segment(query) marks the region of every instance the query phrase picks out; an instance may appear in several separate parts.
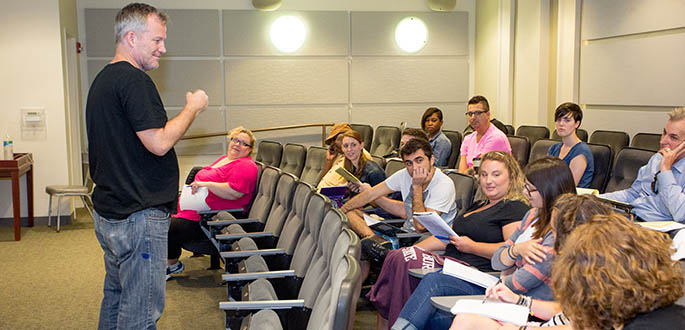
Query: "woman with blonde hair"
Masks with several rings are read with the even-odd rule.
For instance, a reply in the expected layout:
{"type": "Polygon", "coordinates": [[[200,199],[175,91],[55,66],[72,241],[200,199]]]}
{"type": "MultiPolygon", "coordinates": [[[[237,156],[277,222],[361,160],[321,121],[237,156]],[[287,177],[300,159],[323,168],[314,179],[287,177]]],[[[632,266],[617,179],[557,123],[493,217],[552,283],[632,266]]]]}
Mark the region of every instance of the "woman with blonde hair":
{"type": "MultiPolygon", "coordinates": [[[[200,187],[206,187],[208,191],[205,201],[212,210],[231,209],[244,209],[249,204],[252,194],[255,189],[258,168],[251,156],[255,143],[255,138],[250,130],[241,126],[233,129],[227,135],[228,143],[227,154],[221,157],[195,174],[194,180],[191,184],[192,194],[196,193],[200,187]]],[[[179,202],[177,214],[172,215],[169,231],[168,242],[168,256],[167,281],[172,273],[181,273],[185,267],[178,259],[182,253],[181,248],[184,243],[190,241],[208,239],[199,226],[200,215],[194,210],[181,210],[179,202]]]]}
{"type": "Polygon", "coordinates": [[[367,183],[371,186],[374,186],[382,182],[386,179],[386,174],[382,168],[368,156],[364,152],[364,143],[360,133],[354,130],[350,130],[342,133],[341,149],[345,157],[343,164],[343,168],[355,176],[362,183],[367,183]]]}
{"type": "MultiPolygon", "coordinates": [[[[578,226],[593,220],[593,216],[599,214],[609,215],[613,212],[611,207],[593,195],[579,195],[567,193],[558,197],[553,208],[550,224],[555,237],[554,245],[555,251],[559,251],[570,234],[578,226]]],[[[527,306],[531,314],[545,323],[531,322],[527,324],[528,329],[538,326],[564,326],[570,330],[569,321],[562,312],[558,302],[535,299],[512,292],[509,288],[500,283],[491,287],[486,290],[486,296],[491,300],[527,306]]],[[[482,330],[507,328],[518,329],[518,327],[510,324],[503,324],[496,320],[484,316],[472,314],[457,314],[452,323],[451,330],[464,329],[482,330]]]]}
{"type": "Polygon", "coordinates": [[[484,200],[478,201],[462,214],[457,215],[453,223],[453,229],[460,237],[451,237],[447,240],[432,236],[413,246],[391,251],[387,255],[378,279],[368,296],[378,311],[378,329],[387,328],[387,322],[394,323],[402,307],[418,284],[419,280],[408,275],[407,270],[411,268],[440,268],[445,257],[460,261],[485,271],[492,271],[489,260],[498,246],[502,244],[516,228],[524,215],[530,208],[523,193],[524,181],[522,170],[515,159],[508,153],[498,151],[486,153],[483,157],[481,174],[479,180],[478,190],[485,196],[484,200]],[[440,251],[444,251],[444,256],[436,255],[440,251]]]}

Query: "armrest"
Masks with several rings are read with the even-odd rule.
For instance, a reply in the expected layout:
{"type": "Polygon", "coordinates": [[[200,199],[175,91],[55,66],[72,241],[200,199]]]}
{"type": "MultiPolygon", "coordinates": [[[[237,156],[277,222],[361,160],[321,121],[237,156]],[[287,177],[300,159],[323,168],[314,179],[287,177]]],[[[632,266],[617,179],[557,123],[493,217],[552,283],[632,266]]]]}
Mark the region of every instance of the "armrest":
{"type": "Polygon", "coordinates": [[[261,278],[269,279],[270,278],[280,278],[291,277],[295,276],[295,270],[284,270],[282,271],[254,272],[248,273],[224,274],[222,276],[222,280],[227,282],[236,281],[250,281],[255,280],[261,278]]]}
{"type": "Polygon", "coordinates": [[[426,275],[437,271],[440,270],[435,268],[433,269],[425,269],[417,268],[413,268],[408,270],[408,274],[413,277],[415,277],[420,279],[424,277],[426,275]]]}
{"type": "Polygon", "coordinates": [[[419,233],[415,232],[413,233],[397,233],[396,236],[399,239],[418,238],[417,239],[423,235],[423,233],[419,233]]]}
{"type": "Polygon", "coordinates": [[[231,209],[213,210],[197,211],[198,214],[201,215],[216,214],[222,211],[225,211],[229,213],[234,212],[242,212],[245,210],[241,208],[237,208],[239,209],[231,209]]]}
{"type": "Polygon", "coordinates": [[[245,219],[227,220],[217,220],[209,221],[206,223],[210,226],[225,226],[233,224],[237,224],[252,223],[259,222],[259,219],[253,218],[249,219],[245,219]]]}
{"type": "Polygon", "coordinates": [[[304,299],[298,299],[296,300],[276,300],[254,301],[248,301],[244,302],[240,301],[230,302],[219,302],[219,308],[223,310],[251,310],[274,309],[290,309],[296,307],[304,307],[304,299]]]}
{"type": "Polygon", "coordinates": [[[244,259],[247,257],[254,255],[270,256],[274,255],[285,255],[285,249],[259,249],[257,250],[235,251],[227,251],[221,252],[221,256],[228,262],[234,262],[227,259],[244,259]],[[252,252],[248,255],[242,255],[241,252],[252,252]]]}
{"type": "Polygon", "coordinates": [[[388,219],[386,220],[382,220],[383,223],[394,224],[401,224],[405,222],[405,219],[388,219]]]}
{"type": "Polygon", "coordinates": [[[241,238],[248,237],[252,238],[265,237],[273,237],[274,235],[273,233],[269,232],[247,232],[249,233],[227,234],[219,234],[215,236],[215,239],[220,240],[237,240],[241,238]]]}
{"type": "Polygon", "coordinates": [[[233,258],[248,257],[254,255],[269,255],[284,254],[286,250],[282,249],[264,249],[260,250],[236,251],[220,252],[222,258],[233,258]]]}

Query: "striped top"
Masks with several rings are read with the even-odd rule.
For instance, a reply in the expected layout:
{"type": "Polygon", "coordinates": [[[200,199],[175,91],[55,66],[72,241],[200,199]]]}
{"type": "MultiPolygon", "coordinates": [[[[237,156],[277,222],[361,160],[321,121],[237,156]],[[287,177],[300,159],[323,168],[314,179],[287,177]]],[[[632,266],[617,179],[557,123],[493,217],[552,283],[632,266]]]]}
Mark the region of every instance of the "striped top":
{"type": "MultiPolygon", "coordinates": [[[[515,293],[528,295],[536,299],[547,300],[553,300],[553,296],[552,291],[549,285],[552,261],[554,257],[554,253],[546,254],[545,260],[540,263],[531,264],[524,262],[522,257],[518,256],[517,260],[513,266],[505,266],[501,261],[499,257],[504,250],[514,245],[515,242],[520,243],[531,238],[517,241],[537,220],[536,209],[531,209],[526,214],[520,225],[505,242],[505,243],[496,250],[491,261],[493,269],[503,271],[503,274],[508,272],[512,275],[503,276],[503,283],[515,293]]],[[[543,238],[542,245],[550,247],[554,247],[554,234],[550,231],[543,238]]]]}

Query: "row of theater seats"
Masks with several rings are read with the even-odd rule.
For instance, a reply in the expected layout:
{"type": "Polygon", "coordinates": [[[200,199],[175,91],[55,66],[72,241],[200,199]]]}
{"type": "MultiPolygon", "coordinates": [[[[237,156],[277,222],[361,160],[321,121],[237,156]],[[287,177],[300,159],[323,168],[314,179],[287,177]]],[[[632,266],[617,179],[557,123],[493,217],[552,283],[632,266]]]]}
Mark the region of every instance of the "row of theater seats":
{"type": "MultiPolygon", "coordinates": [[[[202,252],[221,256],[227,273],[221,277],[227,284],[227,302],[220,302],[220,308],[226,311],[226,328],[280,329],[353,329],[355,305],[362,287],[358,262],[360,253],[359,239],[348,227],[346,216],[334,207],[328,198],[316,192],[312,186],[293,175],[277,168],[258,163],[259,172],[257,187],[248,210],[244,210],[238,220],[233,220],[227,213],[214,211],[200,212],[202,216],[201,225],[211,242],[207,243],[213,251],[202,250],[202,252]]],[[[447,170],[448,176],[453,180],[457,193],[457,207],[461,210],[469,208],[473,202],[476,184],[472,177],[447,170]]],[[[183,247],[195,252],[198,244],[183,247]]],[[[412,243],[411,237],[406,237],[405,245],[412,243]]],[[[233,209],[234,214],[242,213],[233,209]]]]}
{"type": "Polygon", "coordinates": [[[247,217],[232,221],[226,212],[202,212],[201,226],[210,239],[215,254],[219,254],[225,265],[226,274],[221,277],[227,283],[227,301],[219,302],[219,307],[226,312],[226,329],[352,329],[356,304],[361,288],[359,261],[360,249],[359,238],[348,228],[346,216],[333,207],[326,197],[316,192],[312,186],[299,180],[295,175],[258,163],[259,171],[257,186],[249,209],[243,211],[247,217]]]}
{"type": "MultiPolygon", "coordinates": [[[[654,143],[658,145],[660,135],[643,133],[636,134],[630,147],[627,146],[628,136],[625,132],[596,131],[591,135],[591,140],[588,144],[593,154],[594,162],[594,176],[590,187],[601,192],[608,192],[628,188],[637,176],[637,172],[641,166],[645,165],[658,148],[654,143]],[[651,139],[652,146],[643,142],[651,139]],[[617,140],[623,140],[625,144],[617,144],[617,140]],[[636,146],[646,146],[650,148],[641,148],[636,146]]],[[[256,160],[272,166],[278,167],[285,172],[291,173],[313,186],[318,184],[325,161],[326,149],[322,147],[311,146],[307,150],[303,145],[289,144],[282,146],[279,142],[271,141],[260,141],[256,160]]],[[[509,135],[508,139],[512,148],[512,153],[522,167],[528,163],[545,156],[549,147],[559,140],[547,139],[544,134],[539,134],[532,138],[527,136],[509,135]],[[536,141],[531,145],[530,140],[536,141]]],[[[374,160],[385,170],[388,176],[405,166],[401,161],[388,161],[377,155],[373,155],[374,160]]],[[[532,134],[531,130],[538,132],[545,130],[549,133],[546,127],[519,126],[520,134],[532,134]]],[[[447,133],[453,133],[453,144],[462,140],[459,132],[452,131],[447,133]]],[[[454,147],[453,153],[458,155],[459,149],[454,147]]],[[[453,162],[448,168],[456,167],[453,162]]],[[[377,132],[382,128],[390,126],[381,126],[377,132]]]]}

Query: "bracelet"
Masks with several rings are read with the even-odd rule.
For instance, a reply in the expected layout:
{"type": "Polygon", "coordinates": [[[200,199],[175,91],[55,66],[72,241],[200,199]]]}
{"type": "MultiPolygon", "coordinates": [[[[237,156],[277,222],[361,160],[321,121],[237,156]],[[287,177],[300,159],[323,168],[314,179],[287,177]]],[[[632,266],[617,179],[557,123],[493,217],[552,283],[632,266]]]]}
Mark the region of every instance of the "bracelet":
{"type": "Polygon", "coordinates": [[[522,325],[524,326],[520,326],[518,330],[527,330],[527,328],[528,330],[527,325],[522,325]]]}
{"type": "Polygon", "coordinates": [[[517,257],[512,254],[512,251],[513,245],[507,248],[507,255],[508,255],[510,259],[515,260],[517,260],[517,257]]]}

